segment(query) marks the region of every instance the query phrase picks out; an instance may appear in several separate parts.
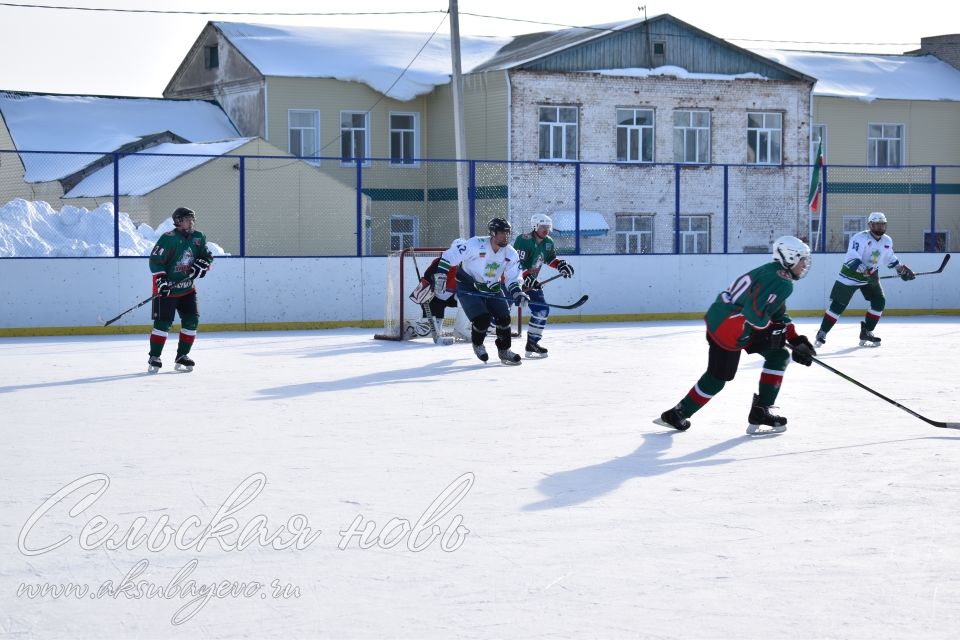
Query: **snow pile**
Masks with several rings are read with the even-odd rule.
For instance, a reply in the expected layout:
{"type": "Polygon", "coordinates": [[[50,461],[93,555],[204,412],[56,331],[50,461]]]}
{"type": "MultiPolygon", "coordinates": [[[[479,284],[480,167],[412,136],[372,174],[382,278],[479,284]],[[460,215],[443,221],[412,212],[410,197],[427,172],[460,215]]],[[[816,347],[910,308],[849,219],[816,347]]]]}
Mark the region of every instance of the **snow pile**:
{"type": "MultiPolygon", "coordinates": [[[[0,207],[0,257],[114,257],[114,212],[112,203],[105,203],[93,210],[66,205],[58,212],[45,201],[30,201],[15,199],[0,207]]],[[[168,218],[155,229],[144,223],[135,223],[126,212],[119,212],[120,256],[148,256],[159,236],[173,228],[172,220],[168,218]]],[[[213,243],[207,243],[213,255],[226,255],[221,247],[213,243]]]]}

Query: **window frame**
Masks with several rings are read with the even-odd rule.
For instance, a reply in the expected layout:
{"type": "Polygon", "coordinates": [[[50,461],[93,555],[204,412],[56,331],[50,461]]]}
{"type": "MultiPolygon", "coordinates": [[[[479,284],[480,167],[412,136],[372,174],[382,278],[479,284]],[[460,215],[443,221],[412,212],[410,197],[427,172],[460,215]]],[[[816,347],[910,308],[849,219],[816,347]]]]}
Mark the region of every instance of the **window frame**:
{"type": "MultiPolygon", "coordinates": [[[[904,123],[898,123],[869,122],[867,126],[867,166],[879,168],[900,167],[904,166],[906,145],[905,140],[906,128],[904,123]],[[881,146],[885,147],[895,139],[897,146],[897,158],[895,163],[881,164],[877,161],[881,146]],[[887,137],[886,130],[889,126],[897,129],[898,137],[887,137]],[[880,128],[879,136],[873,136],[871,130],[876,127],[880,128]]],[[[885,148],[886,159],[889,163],[889,148],[885,148]]]]}
{"type": "Polygon", "coordinates": [[[219,68],[219,47],[217,43],[213,45],[204,45],[204,68],[208,70],[219,68]]]}
{"type": "Polygon", "coordinates": [[[571,105],[538,105],[538,160],[544,162],[576,162],[579,158],[579,107],[571,105]],[[572,111],[574,115],[573,122],[561,120],[561,111],[566,112],[572,111]],[[545,111],[554,111],[555,119],[550,121],[544,118],[545,111]],[[560,148],[558,156],[554,147],[559,142],[560,148]],[[572,142],[568,139],[572,132],[573,138],[572,142]]]}
{"type": "Polygon", "coordinates": [[[369,111],[343,110],[340,113],[340,166],[345,167],[357,166],[357,156],[352,154],[349,158],[343,154],[345,132],[349,133],[351,151],[355,154],[356,148],[356,132],[363,132],[363,150],[361,166],[368,167],[372,164],[370,157],[371,133],[371,120],[369,111]],[[344,128],[344,116],[362,116],[364,120],[364,124],[363,128],[352,126],[344,128]]]}
{"type": "Polygon", "coordinates": [[[644,107],[617,107],[615,111],[616,127],[616,154],[618,163],[634,164],[655,163],[655,137],[656,115],[654,108],[644,107]],[[638,112],[649,112],[649,124],[636,124],[638,112]],[[634,137],[639,137],[638,152],[639,157],[635,158],[630,157],[633,150],[631,143],[634,137]],[[621,112],[631,112],[632,123],[628,125],[622,124],[621,112]],[[621,156],[621,133],[625,134],[624,150],[627,157],[621,156]],[[649,150],[649,158],[644,158],[646,148],[649,150]]]}
{"type": "Polygon", "coordinates": [[[420,217],[408,214],[395,213],[390,215],[388,232],[389,236],[389,243],[390,251],[398,251],[402,249],[411,248],[419,246],[420,226],[420,217]],[[409,231],[396,231],[394,228],[394,223],[400,221],[410,221],[413,228],[409,231]],[[408,236],[410,239],[410,245],[403,245],[403,239],[408,236]],[[399,240],[397,247],[394,242],[395,238],[399,240]]]}
{"type": "Polygon", "coordinates": [[[784,113],[775,111],[747,111],[747,160],[746,164],[764,166],[780,166],[783,162],[783,141],[784,113]],[[751,118],[761,118],[761,126],[751,126],[751,118]],[[777,118],[779,126],[769,126],[768,119],[777,118]],[[754,159],[749,158],[752,150],[754,159]],[[766,161],[760,158],[767,157],[766,161]]]}
{"type": "Polygon", "coordinates": [[[707,109],[675,109],[673,116],[674,163],[679,164],[710,164],[712,151],[711,139],[712,129],[712,112],[707,109]],[[689,159],[687,153],[690,142],[689,137],[692,133],[694,137],[693,143],[696,148],[695,159],[689,159]],[[706,126],[695,123],[693,117],[697,115],[706,116],[706,126]],[[688,123],[678,127],[677,116],[687,115],[688,123]],[[705,148],[705,158],[701,160],[701,142],[705,148]]]}
{"type": "Polygon", "coordinates": [[[300,158],[314,166],[320,166],[320,131],[321,115],[319,110],[311,109],[288,109],[287,144],[288,152],[295,156],[300,158]],[[302,126],[294,126],[292,122],[292,117],[294,114],[301,115],[308,115],[312,116],[312,126],[308,127],[302,126]],[[311,154],[304,152],[303,142],[306,137],[302,132],[310,131],[313,130],[312,140],[315,153],[311,154]],[[291,137],[294,130],[301,132],[300,137],[300,144],[301,148],[298,150],[293,150],[291,137]]]}
{"type": "Polygon", "coordinates": [[[856,215],[843,215],[841,225],[842,239],[842,251],[846,252],[849,246],[852,236],[867,228],[867,215],[858,214],[856,215]],[[857,224],[847,224],[854,221],[857,224]],[[856,229],[852,229],[855,225],[856,229]]]}
{"type": "Polygon", "coordinates": [[[810,149],[810,165],[816,164],[818,147],[822,142],[822,147],[824,163],[826,164],[827,160],[827,124],[811,124],[810,149]]]}
{"type": "Polygon", "coordinates": [[[398,168],[420,168],[419,119],[420,114],[416,112],[389,111],[388,116],[390,166],[398,168]],[[394,157],[394,136],[398,131],[403,141],[400,146],[404,147],[406,142],[404,134],[409,134],[412,139],[412,156],[408,158],[404,155],[402,148],[400,156],[394,157]],[[408,116],[413,118],[412,129],[400,128],[394,128],[393,116],[408,116]]]}
{"type": "Polygon", "coordinates": [[[615,236],[614,253],[622,255],[650,254],[654,252],[655,243],[655,227],[653,214],[630,213],[615,213],[615,236]],[[628,230],[620,229],[620,220],[630,220],[632,228],[628,230]],[[632,243],[637,250],[633,251],[629,250],[632,243]],[[644,226],[649,226],[649,228],[640,228],[644,226]]]}
{"type": "Polygon", "coordinates": [[[712,225],[711,216],[707,214],[680,214],[679,249],[681,254],[707,254],[711,253],[711,237],[712,225]],[[696,240],[701,236],[705,236],[704,250],[700,251],[687,251],[687,246],[686,239],[691,237],[698,248],[700,243],[696,240]],[[690,228],[684,229],[684,223],[689,227],[691,222],[702,219],[706,221],[706,231],[691,230],[690,228]]]}

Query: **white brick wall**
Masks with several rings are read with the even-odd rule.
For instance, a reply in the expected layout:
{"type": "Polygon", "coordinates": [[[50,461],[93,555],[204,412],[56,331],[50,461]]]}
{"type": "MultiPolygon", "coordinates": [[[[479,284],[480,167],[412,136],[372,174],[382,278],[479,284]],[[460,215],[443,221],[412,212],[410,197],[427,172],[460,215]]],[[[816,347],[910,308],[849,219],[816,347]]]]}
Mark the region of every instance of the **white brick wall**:
{"type": "MultiPolygon", "coordinates": [[[[616,162],[616,107],[652,108],[655,112],[655,162],[673,163],[673,112],[678,109],[703,109],[711,112],[711,163],[737,165],[747,163],[747,111],[769,111],[783,114],[782,164],[807,164],[809,143],[810,86],[802,82],[618,77],[586,73],[559,74],[538,72],[512,72],[512,117],[513,131],[511,154],[513,160],[537,160],[539,139],[539,105],[577,105],[579,112],[579,161],[610,163],[616,162]]],[[[674,166],[583,165],[581,177],[581,209],[601,211],[612,231],[605,237],[582,239],[580,250],[593,253],[615,253],[615,217],[616,213],[653,214],[655,218],[655,253],[672,252],[675,203],[674,166]]],[[[806,195],[809,177],[808,167],[729,168],[729,250],[738,252],[745,246],[769,245],[776,237],[787,233],[806,237],[806,195]]],[[[518,164],[511,175],[511,217],[524,228],[531,213],[575,208],[572,182],[552,181],[552,174],[571,176],[572,168],[545,169],[518,164]]],[[[723,252],[723,168],[715,167],[686,167],[681,170],[681,214],[708,214],[711,219],[711,251],[723,252]]]]}

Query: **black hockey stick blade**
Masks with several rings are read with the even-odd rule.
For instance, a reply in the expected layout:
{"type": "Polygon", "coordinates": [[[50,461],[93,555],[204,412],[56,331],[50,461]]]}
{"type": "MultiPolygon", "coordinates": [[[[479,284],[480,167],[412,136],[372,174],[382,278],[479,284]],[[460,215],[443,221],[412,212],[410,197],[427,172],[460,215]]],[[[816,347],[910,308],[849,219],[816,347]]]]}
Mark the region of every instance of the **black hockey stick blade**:
{"type": "Polygon", "coordinates": [[[922,415],[888,397],[825,363],[820,359],[813,357],[813,362],[882,399],[921,420],[935,427],[941,428],[960,429],[960,423],[956,422],[946,422],[933,420],[922,415]]]}
{"type": "Polygon", "coordinates": [[[568,305],[546,303],[547,306],[560,309],[574,309],[578,308],[584,304],[590,297],[585,293],[582,297],[573,303],[568,305]]]}
{"type": "Polygon", "coordinates": [[[122,317],[128,313],[135,310],[148,303],[155,299],[158,295],[153,295],[134,306],[122,312],[115,317],[107,321],[103,325],[104,327],[108,326],[118,320],[122,317]]]}
{"type": "MultiPolygon", "coordinates": [[[[942,272],[949,261],[952,254],[946,254],[944,257],[940,266],[937,270],[924,272],[918,272],[914,274],[915,276],[926,275],[938,274],[942,272]]],[[[899,278],[899,275],[889,275],[880,277],[879,279],[899,278]]]]}

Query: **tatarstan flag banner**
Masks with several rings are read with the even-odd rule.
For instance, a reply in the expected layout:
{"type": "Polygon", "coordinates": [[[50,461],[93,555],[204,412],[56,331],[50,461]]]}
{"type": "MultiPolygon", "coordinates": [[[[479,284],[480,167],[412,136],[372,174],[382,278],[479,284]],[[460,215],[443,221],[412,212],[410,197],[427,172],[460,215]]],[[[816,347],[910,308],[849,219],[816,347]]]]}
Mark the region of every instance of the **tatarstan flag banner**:
{"type": "Polygon", "coordinates": [[[823,166],[822,141],[819,143],[815,161],[812,172],[810,185],[808,195],[808,206],[810,211],[814,213],[818,213],[820,209],[821,203],[823,173],[822,170],[823,166]]]}

